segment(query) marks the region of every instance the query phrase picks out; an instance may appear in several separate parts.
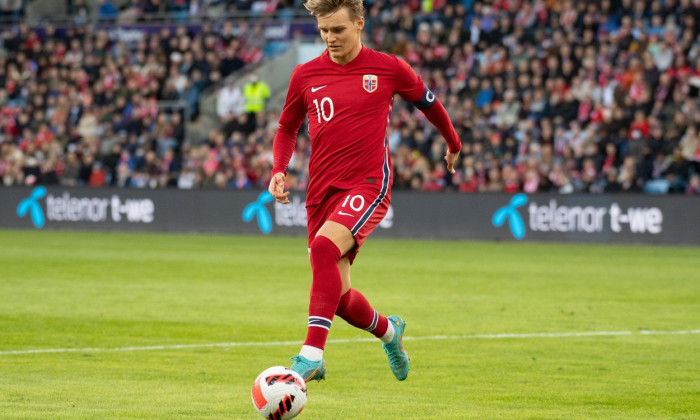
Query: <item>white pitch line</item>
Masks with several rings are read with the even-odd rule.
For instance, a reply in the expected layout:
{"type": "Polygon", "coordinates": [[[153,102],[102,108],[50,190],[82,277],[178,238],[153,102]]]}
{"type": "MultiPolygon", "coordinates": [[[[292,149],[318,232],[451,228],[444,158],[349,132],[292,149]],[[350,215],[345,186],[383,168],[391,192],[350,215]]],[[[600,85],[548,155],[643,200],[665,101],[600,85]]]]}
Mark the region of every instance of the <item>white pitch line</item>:
{"type": "MultiPolygon", "coordinates": [[[[302,345],[304,341],[274,341],[270,342],[236,342],[162,345],[146,346],[137,346],[110,348],[67,348],[45,349],[11,350],[0,351],[0,355],[20,355],[50,353],[84,353],[107,352],[128,352],[158,350],[209,348],[285,346],[292,345],[302,345]]],[[[581,332],[539,333],[511,333],[489,334],[455,335],[440,335],[418,337],[414,336],[405,336],[404,340],[416,341],[437,340],[499,339],[555,338],[602,336],[658,335],[691,335],[700,334],[700,329],[693,330],[665,331],[642,330],[637,332],[633,331],[603,331],[581,332]]],[[[350,339],[330,339],[326,343],[350,343],[375,341],[375,338],[354,338],[350,339]]]]}

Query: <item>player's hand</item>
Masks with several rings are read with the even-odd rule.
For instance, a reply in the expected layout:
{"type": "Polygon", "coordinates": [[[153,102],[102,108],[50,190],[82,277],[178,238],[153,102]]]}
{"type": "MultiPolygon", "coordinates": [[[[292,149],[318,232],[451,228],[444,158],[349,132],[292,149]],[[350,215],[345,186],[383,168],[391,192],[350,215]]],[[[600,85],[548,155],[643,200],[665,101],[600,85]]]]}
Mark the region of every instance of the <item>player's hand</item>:
{"type": "Polygon", "coordinates": [[[452,174],[456,173],[454,167],[457,162],[458,161],[460,152],[452,153],[448,151],[445,157],[445,160],[447,164],[447,170],[452,174]]]}
{"type": "Polygon", "coordinates": [[[290,203],[288,197],[290,193],[284,191],[285,181],[285,173],[279,172],[272,176],[269,186],[268,190],[270,194],[274,197],[277,202],[284,204],[290,203]]]}

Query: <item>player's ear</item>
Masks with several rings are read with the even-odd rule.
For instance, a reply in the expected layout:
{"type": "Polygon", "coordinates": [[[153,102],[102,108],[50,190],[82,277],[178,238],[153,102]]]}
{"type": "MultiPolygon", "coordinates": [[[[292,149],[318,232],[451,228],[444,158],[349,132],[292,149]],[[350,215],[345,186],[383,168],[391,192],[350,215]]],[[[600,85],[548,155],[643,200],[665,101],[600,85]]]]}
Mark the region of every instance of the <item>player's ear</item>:
{"type": "Polygon", "coordinates": [[[364,27],[365,21],[364,16],[360,16],[356,24],[359,31],[362,31],[364,27]]]}

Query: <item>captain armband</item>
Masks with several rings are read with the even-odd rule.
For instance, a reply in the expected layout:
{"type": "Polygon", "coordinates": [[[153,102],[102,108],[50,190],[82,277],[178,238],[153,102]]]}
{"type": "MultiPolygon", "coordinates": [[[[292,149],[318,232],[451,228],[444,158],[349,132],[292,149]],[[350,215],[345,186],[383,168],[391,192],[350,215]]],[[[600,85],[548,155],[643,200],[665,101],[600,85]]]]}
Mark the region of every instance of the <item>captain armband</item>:
{"type": "Polygon", "coordinates": [[[413,103],[418,109],[422,111],[427,109],[434,105],[436,101],[436,97],[432,91],[426,87],[426,88],[421,98],[417,101],[413,102],[413,103]]]}

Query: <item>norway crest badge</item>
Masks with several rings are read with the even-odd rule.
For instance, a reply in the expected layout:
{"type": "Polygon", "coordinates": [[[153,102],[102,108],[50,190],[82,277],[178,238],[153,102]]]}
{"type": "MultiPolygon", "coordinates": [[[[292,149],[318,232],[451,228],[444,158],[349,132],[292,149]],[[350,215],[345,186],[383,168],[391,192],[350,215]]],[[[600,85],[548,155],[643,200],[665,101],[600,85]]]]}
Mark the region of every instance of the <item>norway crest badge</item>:
{"type": "Polygon", "coordinates": [[[363,75],[363,87],[367,92],[372,93],[377,90],[378,84],[378,77],[375,75],[363,75]]]}

